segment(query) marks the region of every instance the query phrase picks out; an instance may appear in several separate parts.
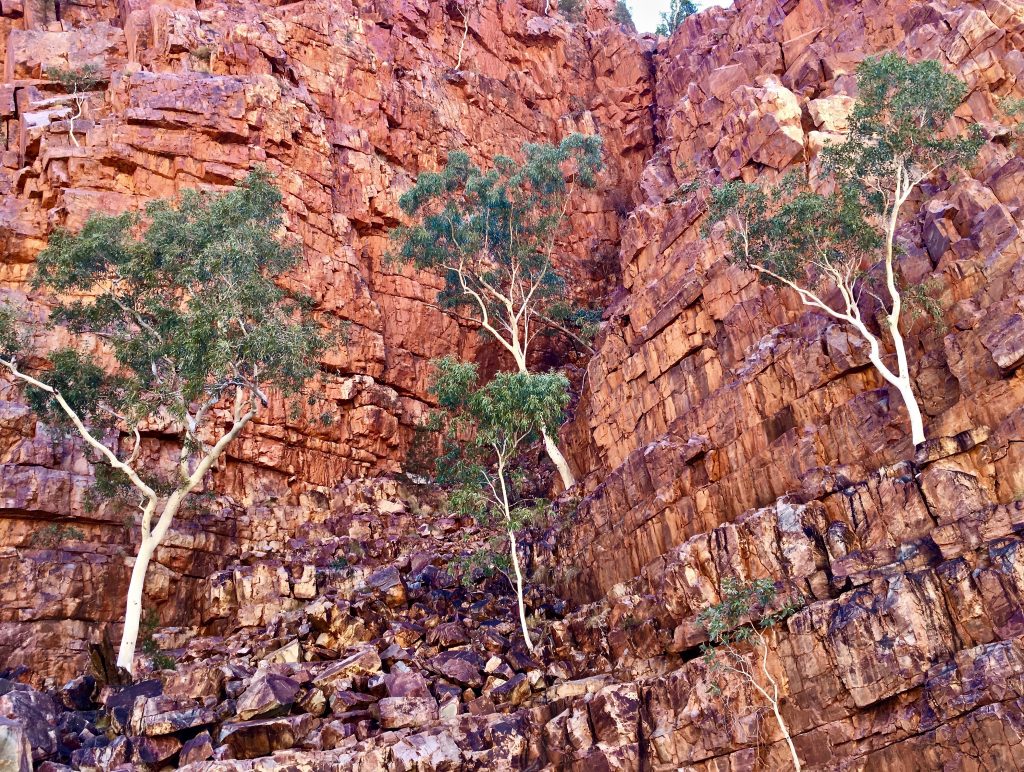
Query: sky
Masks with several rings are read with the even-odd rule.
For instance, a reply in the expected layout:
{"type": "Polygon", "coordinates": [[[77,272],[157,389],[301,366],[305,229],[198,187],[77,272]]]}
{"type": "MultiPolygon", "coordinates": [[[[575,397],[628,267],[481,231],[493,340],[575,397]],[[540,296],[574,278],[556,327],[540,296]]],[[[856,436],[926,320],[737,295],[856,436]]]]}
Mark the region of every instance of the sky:
{"type": "MultiPolygon", "coordinates": [[[[653,32],[660,22],[660,14],[669,10],[670,0],[626,0],[630,7],[633,19],[639,31],[644,32],[653,32]]],[[[711,5],[730,5],[730,0],[696,0],[697,6],[702,9],[711,5]]]]}

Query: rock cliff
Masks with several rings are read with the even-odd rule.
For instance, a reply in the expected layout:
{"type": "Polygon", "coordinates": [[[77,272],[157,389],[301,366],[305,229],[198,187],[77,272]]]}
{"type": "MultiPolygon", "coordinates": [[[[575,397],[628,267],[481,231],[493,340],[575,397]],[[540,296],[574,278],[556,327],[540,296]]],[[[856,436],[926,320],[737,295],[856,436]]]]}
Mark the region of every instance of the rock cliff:
{"type": "MultiPolygon", "coordinates": [[[[0,227],[4,248],[0,277],[5,297],[41,323],[47,302],[28,288],[33,258],[57,224],[76,229],[92,211],[122,211],[190,187],[228,185],[260,162],[285,192],[290,234],[302,242],[305,259],[293,282],[316,300],[320,319],[342,329],[346,343],[330,353],[314,409],[295,419],[279,399],[261,421],[234,443],[210,490],[227,497],[177,525],[173,541],[160,553],[152,599],[164,623],[198,623],[199,581],[266,540],[277,522],[285,536],[300,523],[284,521],[268,501],[295,500],[309,490],[328,491],[347,478],[397,471],[422,412],[431,358],[453,351],[488,361],[475,330],[446,316],[433,304],[437,279],[388,265],[387,230],[398,223],[397,197],[421,170],[436,168],[450,150],[463,149],[483,158],[573,131],[601,132],[609,149],[604,189],[579,205],[560,254],[598,295],[612,283],[620,213],[633,207],[639,175],[654,146],[649,46],[609,21],[606,7],[596,3],[584,25],[540,13],[538,3],[480,3],[463,19],[455,3],[418,2],[184,3],[103,0],[87,4],[26,2],[2,6],[5,69],[0,227]],[[85,94],[82,116],[68,122],[78,108],[47,75],[53,67],[95,66],[97,84],[85,94]],[[335,419],[326,427],[315,419],[325,412],[335,419]]],[[[0,657],[53,657],[44,669],[65,676],[84,664],[84,644],[95,623],[118,619],[133,552],[130,513],[89,505],[90,473],[81,449],[35,421],[6,381],[0,381],[0,471],[0,544],[4,545],[0,657]],[[42,548],[47,532],[69,517],[84,539],[64,541],[61,552],[42,548]]],[[[157,426],[146,434],[146,453],[160,464],[162,439],[157,426]]],[[[39,326],[39,343],[53,334],[39,326]]]]}
{"type": "MultiPolygon", "coordinates": [[[[722,577],[778,580],[807,604],[773,635],[765,667],[781,685],[782,711],[807,769],[1021,769],[1024,755],[1024,279],[1021,195],[1024,161],[997,117],[999,100],[1024,95],[1024,5],[1006,0],[907,3],[900,0],[745,0],[689,18],[667,42],[635,37],[612,21],[613,2],[594,2],[575,24],[538,1],[482,2],[465,18],[456,2],[315,0],[290,4],[123,0],[2,5],[0,35],[5,41],[3,192],[3,291],[42,321],[47,301],[27,289],[32,260],[51,228],[193,186],[229,184],[257,161],[275,172],[306,261],[293,280],[316,297],[321,317],[347,321],[350,342],[331,357],[321,400],[341,418],[329,428],[290,418],[282,405],[235,446],[202,505],[179,525],[153,567],[153,647],[172,652],[178,664],[119,694],[81,678],[49,694],[0,678],[0,733],[19,754],[85,769],[179,766],[195,769],[783,769],[789,761],[778,729],[755,694],[737,679],[718,692],[698,648],[707,638],[695,615],[717,599],[722,577]],[[460,587],[445,570],[460,523],[444,516],[429,492],[375,477],[398,470],[425,399],[426,359],[453,350],[498,365],[471,330],[432,307],[433,279],[398,271],[383,260],[400,190],[454,147],[486,159],[522,141],[553,138],[572,130],[600,130],[609,148],[605,185],[574,217],[561,259],[609,308],[563,441],[582,480],[579,499],[562,499],[560,525],[529,537],[534,583],[528,600],[545,634],[535,659],[515,644],[513,607],[499,582],[460,587]],[[870,367],[859,339],[727,262],[720,231],[702,239],[703,198],[679,185],[708,170],[728,179],[772,180],[794,168],[816,174],[822,144],[845,130],[860,60],[886,50],[940,61],[971,89],[953,123],[981,122],[990,140],[967,175],[934,180],[913,199],[898,235],[903,275],[935,286],[943,322],[916,319],[907,339],[930,441],[911,447],[900,402],[870,367]],[[91,62],[101,66],[101,82],[71,126],[71,106],[45,74],[48,64],[91,62]]],[[[119,613],[133,542],[122,511],[87,502],[91,478],[81,449],[36,421],[14,392],[0,382],[0,667],[31,666],[20,680],[59,687],[85,667],[85,643],[119,613]],[[47,524],[80,528],[81,538],[47,539],[47,524]]],[[[154,430],[146,449],[158,461],[163,438],[154,430]]]]}

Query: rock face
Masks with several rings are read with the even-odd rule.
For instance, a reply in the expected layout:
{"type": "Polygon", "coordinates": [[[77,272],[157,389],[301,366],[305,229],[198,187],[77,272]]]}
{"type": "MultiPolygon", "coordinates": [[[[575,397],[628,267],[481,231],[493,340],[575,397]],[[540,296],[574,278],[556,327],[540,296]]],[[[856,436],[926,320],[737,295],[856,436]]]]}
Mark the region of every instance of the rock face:
{"type": "Polygon", "coordinates": [[[119,690],[82,678],[44,692],[83,671],[85,645],[104,621],[118,618],[133,545],[119,509],[88,503],[89,469],[79,447],[37,422],[9,387],[0,392],[0,672],[0,765],[110,770],[121,765],[209,770],[788,769],[788,750],[765,702],[746,682],[711,670],[699,651],[708,636],[697,620],[727,577],[774,580],[802,609],[768,632],[761,673],[778,683],[782,713],[807,770],[1020,769],[1024,748],[1024,240],[1021,236],[1024,160],[996,119],[999,100],[1024,96],[1024,9],[1012,2],[750,0],[690,17],[667,42],[633,38],[609,20],[613,4],[599,0],[574,25],[540,1],[466,4],[319,0],[283,5],[126,1],[77,6],[58,0],[59,20],[45,6],[4,4],[6,153],[2,156],[3,289],[41,322],[47,300],[27,292],[31,260],[54,224],[77,225],[93,208],[126,208],[191,185],[225,185],[258,161],[278,175],[307,261],[294,281],[316,296],[322,315],[351,322],[351,345],[333,355],[323,397],[343,419],[328,430],[275,409],[234,448],[202,508],[182,519],[153,566],[148,604],[157,610],[138,684],[119,690]],[[470,524],[440,512],[432,493],[390,480],[349,481],[398,469],[425,395],[425,359],[454,350],[495,363],[466,329],[431,307],[432,279],[394,271],[382,259],[399,191],[454,146],[489,158],[516,142],[599,129],[610,147],[606,192],[584,203],[563,246],[564,261],[596,295],[614,290],[572,421],[561,432],[583,484],[560,502],[558,524],[523,537],[531,579],[526,602],[539,647],[530,655],[519,641],[515,601],[501,577],[460,583],[450,570],[452,555],[480,540],[470,524]],[[820,147],[846,130],[861,59],[892,48],[913,59],[937,58],[971,89],[952,123],[981,122],[991,138],[968,175],[931,182],[912,200],[898,234],[904,278],[934,285],[944,324],[915,320],[906,335],[930,441],[911,448],[900,401],[868,366],[862,343],[847,330],[727,263],[721,233],[701,239],[702,197],[676,194],[682,183],[709,169],[729,179],[770,180],[799,167],[816,176],[820,147]],[[97,62],[105,76],[69,140],[68,103],[41,74],[50,62],[97,62]],[[618,251],[617,269],[582,258],[618,251]]]}
{"type": "MultiPolygon", "coordinates": [[[[454,351],[488,360],[475,331],[443,314],[433,303],[438,280],[386,264],[387,230],[399,222],[398,197],[420,171],[437,168],[451,149],[465,149],[484,161],[528,141],[549,141],[575,131],[600,132],[608,146],[603,191],[580,201],[558,258],[599,293],[614,281],[599,258],[615,256],[620,212],[631,208],[640,172],[653,147],[649,45],[629,35],[608,17],[609,3],[596,3],[584,25],[540,13],[538,2],[474,2],[464,22],[457,3],[411,2],[194,3],[189,0],[100,0],[83,4],[27,0],[0,7],[0,52],[7,62],[0,97],[1,297],[41,323],[47,300],[29,289],[33,258],[55,225],[77,228],[93,211],[124,211],[187,188],[227,186],[258,163],[270,170],[285,194],[289,234],[303,244],[304,261],[291,280],[315,300],[322,320],[345,329],[347,342],[329,353],[311,414],[293,418],[284,402],[275,402],[230,449],[227,461],[214,473],[210,489],[227,497],[183,517],[156,558],[149,601],[163,624],[195,624],[203,579],[249,550],[284,541],[296,531],[266,500],[288,501],[309,514],[308,490],[329,490],[346,479],[398,470],[424,406],[430,358],[454,351]],[[50,66],[94,66],[99,83],[83,97],[82,117],[69,124],[74,104],[47,75],[50,66]],[[465,32],[461,69],[455,68],[465,32]]],[[[137,536],[130,510],[90,505],[91,471],[79,447],[36,421],[7,380],[0,378],[0,661],[32,662],[40,671],[70,678],[84,663],[84,642],[101,622],[119,619],[137,536]]],[[[156,434],[145,443],[155,465],[166,450],[156,434]]],[[[59,343],[40,325],[37,343],[59,343]]]]}
{"type": "Polygon", "coordinates": [[[952,121],[958,126],[977,120],[994,136],[968,174],[920,190],[897,234],[906,281],[930,283],[946,314],[940,327],[920,317],[910,325],[907,346],[930,437],[945,437],[976,430],[989,432],[973,481],[986,501],[1008,503],[1023,492],[1020,442],[1024,405],[1020,367],[1022,264],[1019,155],[996,122],[998,101],[1023,90],[1020,9],[963,4],[827,3],[806,1],[795,3],[740,2],[738,9],[708,11],[689,21],[656,56],[658,150],[640,180],[646,198],[623,226],[620,266],[625,290],[609,311],[574,422],[565,432],[577,469],[590,473],[579,526],[565,544],[564,564],[583,569],[571,584],[578,599],[595,599],[687,539],[792,493],[819,498],[822,479],[838,472],[851,482],[864,481],[875,468],[913,456],[901,400],[868,365],[863,343],[839,322],[802,306],[795,293],[762,287],[753,275],[727,263],[722,232],[700,239],[703,207],[700,193],[674,198],[679,184],[710,170],[728,179],[774,179],[778,172],[804,167],[814,173],[823,139],[843,129],[856,89],[855,66],[867,56],[892,49],[913,59],[934,58],[965,81],[971,93],[952,121]]]}

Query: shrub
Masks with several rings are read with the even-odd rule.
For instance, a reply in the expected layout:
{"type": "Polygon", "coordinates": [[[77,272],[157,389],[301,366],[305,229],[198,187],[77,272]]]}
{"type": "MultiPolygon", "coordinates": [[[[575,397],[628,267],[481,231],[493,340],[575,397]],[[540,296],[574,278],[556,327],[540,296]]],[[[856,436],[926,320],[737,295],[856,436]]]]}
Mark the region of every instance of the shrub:
{"type": "MultiPolygon", "coordinates": [[[[773,628],[802,607],[802,599],[786,602],[770,613],[767,609],[776,601],[777,591],[774,583],[768,579],[745,583],[732,578],[724,578],[721,584],[721,601],[698,614],[698,620],[708,632],[709,643],[701,647],[711,674],[725,673],[749,685],[769,703],[790,752],[795,769],[799,772],[801,763],[787,725],[779,709],[780,692],[778,683],[767,667],[769,640],[773,628]],[[743,652],[749,646],[752,651],[752,657],[743,652]]],[[[716,683],[714,690],[720,693],[721,689],[716,683]]]]}

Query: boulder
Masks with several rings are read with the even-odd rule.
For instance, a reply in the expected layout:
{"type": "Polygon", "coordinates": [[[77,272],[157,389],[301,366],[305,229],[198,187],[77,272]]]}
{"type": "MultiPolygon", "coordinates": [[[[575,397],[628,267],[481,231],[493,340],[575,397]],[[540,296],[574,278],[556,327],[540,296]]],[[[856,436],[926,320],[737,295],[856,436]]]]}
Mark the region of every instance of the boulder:
{"type": "Polygon", "coordinates": [[[236,759],[250,759],[269,755],[274,752],[291,748],[306,737],[317,725],[316,719],[308,715],[293,716],[237,722],[228,722],[222,725],[219,734],[219,743],[228,746],[236,759]]]}
{"type": "Polygon", "coordinates": [[[261,671],[253,679],[248,687],[238,698],[236,708],[238,718],[244,721],[256,718],[267,718],[282,715],[288,712],[295,700],[300,688],[299,683],[293,679],[261,671]]]}

